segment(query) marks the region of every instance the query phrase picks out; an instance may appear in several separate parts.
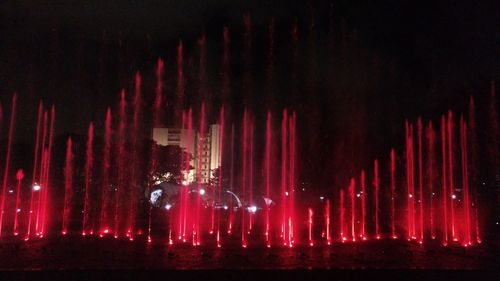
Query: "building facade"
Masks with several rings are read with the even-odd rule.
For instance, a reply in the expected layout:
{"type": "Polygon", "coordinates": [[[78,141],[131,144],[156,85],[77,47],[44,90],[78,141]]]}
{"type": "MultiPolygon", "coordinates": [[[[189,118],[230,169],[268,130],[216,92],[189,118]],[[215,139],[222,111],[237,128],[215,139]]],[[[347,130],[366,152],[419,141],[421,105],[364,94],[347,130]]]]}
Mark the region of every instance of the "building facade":
{"type": "Polygon", "coordinates": [[[168,145],[179,146],[187,152],[191,154],[191,158],[190,165],[195,168],[185,173],[185,177],[188,183],[197,182],[208,183],[213,176],[213,172],[220,167],[221,160],[220,141],[220,126],[217,124],[211,124],[202,137],[196,129],[162,128],[153,128],[152,133],[152,139],[159,145],[167,146],[168,145]]]}

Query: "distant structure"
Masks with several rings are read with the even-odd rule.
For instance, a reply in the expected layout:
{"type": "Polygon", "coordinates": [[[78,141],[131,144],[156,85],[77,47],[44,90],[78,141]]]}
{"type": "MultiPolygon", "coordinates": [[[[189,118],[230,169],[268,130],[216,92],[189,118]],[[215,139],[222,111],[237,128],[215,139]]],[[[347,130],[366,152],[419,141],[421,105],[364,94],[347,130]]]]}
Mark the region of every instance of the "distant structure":
{"type": "Polygon", "coordinates": [[[197,176],[201,171],[201,183],[208,183],[213,176],[213,171],[220,167],[220,124],[212,124],[204,134],[203,138],[200,138],[200,134],[197,130],[193,129],[192,130],[175,128],[153,128],[152,133],[152,139],[159,145],[168,146],[166,145],[178,146],[191,154],[192,158],[189,164],[195,168],[186,174],[185,175],[188,183],[195,182],[197,176]],[[202,149],[201,154],[201,166],[199,161],[200,153],[200,149],[202,149]],[[188,137],[191,136],[191,141],[188,137]]]}

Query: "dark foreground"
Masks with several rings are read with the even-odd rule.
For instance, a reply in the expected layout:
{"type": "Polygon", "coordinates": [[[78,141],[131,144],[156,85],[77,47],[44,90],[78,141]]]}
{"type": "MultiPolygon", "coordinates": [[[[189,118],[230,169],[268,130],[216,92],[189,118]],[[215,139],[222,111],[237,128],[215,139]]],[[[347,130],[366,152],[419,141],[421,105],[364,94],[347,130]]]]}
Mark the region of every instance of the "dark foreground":
{"type": "Polygon", "coordinates": [[[452,269],[471,270],[496,270],[500,263],[497,245],[484,243],[467,249],[456,245],[445,247],[431,242],[421,245],[400,240],[365,241],[360,243],[337,243],[331,246],[299,247],[290,248],[278,247],[268,248],[253,244],[244,249],[236,244],[225,245],[221,248],[210,246],[173,245],[169,246],[154,240],[150,245],[140,238],[134,241],[120,240],[109,238],[85,237],[61,237],[42,240],[32,240],[28,241],[14,240],[0,242],[0,270],[121,270],[206,269],[391,269],[422,269],[441,270],[452,269]]]}

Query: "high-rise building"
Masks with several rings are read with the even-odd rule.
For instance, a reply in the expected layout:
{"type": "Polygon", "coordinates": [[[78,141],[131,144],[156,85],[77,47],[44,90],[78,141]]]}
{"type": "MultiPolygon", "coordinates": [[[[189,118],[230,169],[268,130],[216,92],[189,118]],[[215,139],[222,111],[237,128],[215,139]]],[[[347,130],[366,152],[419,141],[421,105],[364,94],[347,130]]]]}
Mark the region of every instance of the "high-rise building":
{"type": "Polygon", "coordinates": [[[199,176],[201,183],[207,183],[213,177],[213,173],[220,165],[221,160],[220,156],[220,126],[217,124],[212,124],[202,137],[200,136],[199,132],[193,129],[192,130],[175,128],[153,128],[152,135],[152,139],[159,145],[168,145],[179,146],[192,156],[190,163],[190,165],[195,168],[186,174],[188,183],[197,181],[199,176]]]}

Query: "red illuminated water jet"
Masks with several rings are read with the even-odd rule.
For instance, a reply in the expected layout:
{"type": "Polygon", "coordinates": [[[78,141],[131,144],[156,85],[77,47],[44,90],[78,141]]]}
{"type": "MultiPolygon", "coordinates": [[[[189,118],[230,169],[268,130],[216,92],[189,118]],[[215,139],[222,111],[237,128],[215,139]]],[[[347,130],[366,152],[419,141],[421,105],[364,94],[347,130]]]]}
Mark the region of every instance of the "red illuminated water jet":
{"type": "Polygon", "coordinates": [[[64,184],[65,188],[64,199],[64,205],[62,223],[62,234],[65,235],[68,233],[68,228],[70,219],[71,211],[71,205],[73,194],[73,158],[72,145],[72,141],[71,137],[68,137],[66,148],[66,155],[64,173],[64,184]]]}
{"type": "Polygon", "coordinates": [[[92,212],[92,208],[90,200],[91,187],[93,162],[94,162],[93,155],[93,150],[94,128],[93,123],[90,123],[88,130],[87,139],[86,151],[85,174],[85,195],[83,215],[82,230],[82,235],[84,236],[88,233],[93,232],[92,228],[89,221],[91,219],[90,214],[92,212]]]}
{"type": "Polygon", "coordinates": [[[21,203],[21,183],[24,176],[23,170],[19,169],[16,174],[17,185],[16,194],[16,203],[15,207],[14,224],[14,229],[13,233],[16,237],[19,233],[19,220],[18,218],[21,211],[20,207],[21,203]]]}

